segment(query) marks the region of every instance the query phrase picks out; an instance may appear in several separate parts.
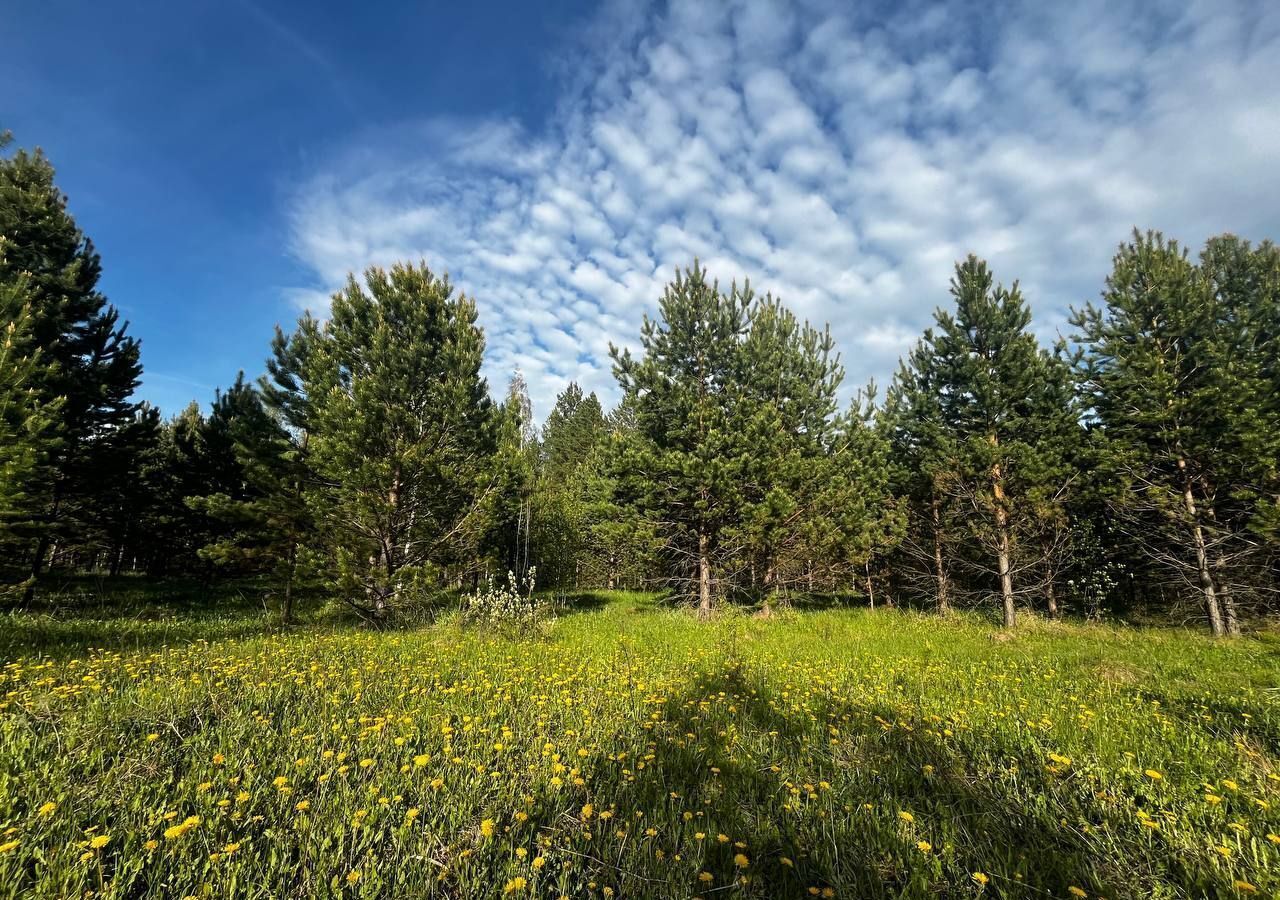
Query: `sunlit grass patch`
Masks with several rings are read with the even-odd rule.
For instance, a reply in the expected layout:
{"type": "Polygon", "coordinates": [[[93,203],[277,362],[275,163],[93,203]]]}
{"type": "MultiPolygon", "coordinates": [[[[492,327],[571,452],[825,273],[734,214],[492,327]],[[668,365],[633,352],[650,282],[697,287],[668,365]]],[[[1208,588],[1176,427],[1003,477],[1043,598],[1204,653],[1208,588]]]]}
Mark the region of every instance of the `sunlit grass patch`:
{"type": "Polygon", "coordinates": [[[17,657],[4,668],[0,689],[0,892],[8,896],[279,896],[283,893],[358,896],[714,897],[719,896],[1233,896],[1280,891],[1280,718],[1276,704],[1277,647],[1256,639],[1226,646],[1189,633],[1076,626],[1033,627],[1002,643],[981,620],[836,610],[756,619],[728,614],[704,623],[636,595],[615,594],[605,604],[562,615],[544,639],[496,639],[451,623],[395,633],[313,625],[290,632],[45,658],[17,657]]]}

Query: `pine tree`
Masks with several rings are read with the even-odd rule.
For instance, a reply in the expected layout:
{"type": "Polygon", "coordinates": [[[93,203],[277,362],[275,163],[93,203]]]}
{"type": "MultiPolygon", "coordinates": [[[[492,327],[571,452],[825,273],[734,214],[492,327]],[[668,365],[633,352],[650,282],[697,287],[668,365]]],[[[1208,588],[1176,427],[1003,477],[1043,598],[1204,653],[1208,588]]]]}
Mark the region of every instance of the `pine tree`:
{"type": "Polygon", "coordinates": [[[40,152],[19,151],[0,159],[0,236],[6,244],[0,263],[0,285],[12,285],[22,280],[31,312],[31,337],[48,365],[32,384],[44,405],[61,399],[60,417],[61,441],[53,454],[48,482],[39,487],[45,504],[41,518],[46,524],[34,555],[33,574],[40,574],[53,533],[73,534],[79,520],[102,498],[97,454],[106,436],[132,422],[138,405],[131,399],[140,374],[138,342],[127,336],[116,311],[96,289],[101,267],[99,257],[66,209],[66,198],[54,184],[54,169],[40,152]]]}
{"type": "MultiPolygon", "coordinates": [[[[302,548],[313,528],[304,493],[312,478],[306,462],[306,435],[290,428],[278,405],[282,398],[278,383],[266,381],[256,390],[240,377],[229,391],[218,394],[208,431],[216,436],[209,442],[216,446],[225,439],[236,461],[227,471],[235,476],[223,480],[220,490],[204,497],[189,498],[188,503],[222,526],[221,533],[199,550],[200,556],[226,571],[269,574],[278,600],[282,624],[291,625],[299,583],[303,580],[302,548]]],[[[272,361],[278,365],[286,345],[277,345],[277,355],[272,361]]]]}
{"type": "Polygon", "coordinates": [[[1266,243],[1255,250],[1229,236],[1210,241],[1198,267],[1178,244],[1155,232],[1135,233],[1132,241],[1119,247],[1103,296],[1104,308],[1088,305],[1072,315],[1083,349],[1077,368],[1082,391],[1106,441],[1108,467],[1125,488],[1111,506],[1129,525],[1128,531],[1150,559],[1175,580],[1195,584],[1213,635],[1239,634],[1239,613],[1232,588],[1248,586],[1249,559],[1256,555],[1250,524],[1262,522],[1275,489],[1276,431],[1280,429],[1276,400],[1276,310],[1280,267],[1275,248],[1266,243]]]}
{"type": "Polygon", "coordinates": [[[901,363],[886,395],[885,410],[879,425],[891,447],[890,482],[893,493],[907,502],[907,528],[899,548],[898,579],[908,578],[918,572],[929,581],[937,612],[946,614],[952,605],[951,545],[952,487],[959,479],[959,456],[954,435],[942,418],[940,374],[933,362],[934,331],[927,328],[922,338],[901,363]]]}
{"type": "MultiPolygon", "coordinates": [[[[0,564],[0,596],[29,587],[29,578],[20,563],[32,536],[31,529],[38,514],[40,489],[48,477],[46,469],[57,445],[60,402],[43,403],[38,388],[50,375],[39,348],[34,344],[31,312],[28,300],[28,279],[22,277],[0,284],[0,564]]],[[[0,239],[0,260],[4,253],[4,242],[0,239]]]]}
{"type": "Polygon", "coordinates": [[[892,406],[898,407],[899,427],[918,427],[921,433],[902,435],[904,445],[914,448],[931,469],[927,480],[950,477],[947,486],[930,487],[930,491],[950,492],[952,502],[969,510],[968,529],[990,563],[981,566],[997,581],[1006,628],[1016,624],[1016,580],[1039,562],[1043,535],[1052,518],[1046,504],[1068,477],[1063,458],[1075,428],[1064,364],[1039,347],[1029,328],[1030,314],[1016,282],[1008,289],[996,284],[986,264],[972,255],[958,265],[950,289],[956,303],[956,314],[940,310],[935,314],[936,330],[929,329],[900,379],[892,406]]]}
{"type": "Polygon", "coordinates": [[[531,565],[532,498],[534,474],[538,454],[537,437],[527,385],[521,372],[517,369],[509,383],[506,399],[496,411],[496,452],[492,461],[493,481],[479,518],[484,523],[480,550],[499,567],[501,575],[510,572],[522,581],[531,565]]]}
{"type": "Polygon", "coordinates": [[[533,530],[533,555],[537,562],[540,584],[558,587],[606,586],[618,577],[608,564],[612,557],[606,548],[597,545],[593,531],[592,504],[598,502],[599,480],[603,475],[596,449],[606,435],[605,416],[595,393],[584,395],[577,383],[571,383],[560,394],[542,429],[537,470],[532,500],[533,530]]]}
{"type": "Polygon", "coordinates": [[[308,459],[314,478],[306,495],[330,581],[341,597],[366,616],[382,618],[416,587],[440,583],[444,567],[474,559],[480,524],[474,515],[494,486],[495,415],[480,370],[484,344],[472,299],[454,296],[451,284],[425,267],[399,264],[388,270],[369,268],[363,286],[353,277],[333,299],[330,319],[322,324],[304,315],[293,338],[285,342],[286,357],[277,368],[290,386],[284,408],[289,419],[309,435],[308,459]]]}
{"type": "Polygon", "coordinates": [[[743,452],[742,435],[735,427],[733,405],[744,364],[741,348],[752,298],[749,286],[739,290],[735,283],[726,294],[696,265],[678,274],[660,299],[660,319],[645,318],[641,331],[642,358],[611,347],[616,377],[635,410],[635,439],[616,457],[619,490],[626,500],[651,513],[666,543],[679,581],[692,585],[699,613],[710,614],[718,588],[714,561],[729,549],[721,544],[726,528],[740,517],[743,452]]]}
{"type": "Polygon", "coordinates": [[[838,416],[836,396],[844,374],[829,333],[801,322],[775,298],[768,296],[751,308],[748,332],[742,346],[743,370],[739,373],[734,414],[736,429],[745,437],[741,521],[730,529],[742,552],[738,567],[748,590],[763,593],[765,600],[799,582],[812,590],[821,581],[826,588],[847,587],[851,567],[861,571],[867,561],[859,549],[864,533],[892,507],[864,505],[864,500],[885,500],[871,483],[864,483],[869,457],[854,458],[871,450],[856,412],[838,416]]]}
{"type": "Polygon", "coordinates": [[[585,396],[577,383],[572,382],[558,396],[554,407],[543,426],[541,443],[542,469],[552,481],[561,481],[583,463],[591,453],[605,429],[605,417],[599,401],[594,392],[585,396]]]}

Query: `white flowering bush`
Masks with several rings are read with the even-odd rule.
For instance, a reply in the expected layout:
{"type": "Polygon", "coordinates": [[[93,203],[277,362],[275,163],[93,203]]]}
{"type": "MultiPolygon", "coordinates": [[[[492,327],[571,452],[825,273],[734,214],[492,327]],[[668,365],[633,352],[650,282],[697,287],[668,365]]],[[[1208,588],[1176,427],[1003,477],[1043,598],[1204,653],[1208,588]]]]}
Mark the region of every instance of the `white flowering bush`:
{"type": "Polygon", "coordinates": [[[535,598],[536,567],[531,567],[522,580],[509,570],[505,584],[498,583],[490,575],[483,590],[463,597],[463,609],[465,617],[470,621],[489,625],[506,631],[529,632],[534,630],[550,617],[550,608],[535,598]]]}

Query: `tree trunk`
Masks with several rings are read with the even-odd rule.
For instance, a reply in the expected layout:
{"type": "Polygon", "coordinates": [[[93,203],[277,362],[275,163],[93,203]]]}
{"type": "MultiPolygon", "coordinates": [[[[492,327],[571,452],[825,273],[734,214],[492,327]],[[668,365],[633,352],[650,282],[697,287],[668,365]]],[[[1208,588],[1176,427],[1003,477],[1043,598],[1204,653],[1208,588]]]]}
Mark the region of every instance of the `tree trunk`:
{"type": "Polygon", "coordinates": [[[711,565],[709,557],[709,539],[705,532],[700,532],[698,537],[699,569],[699,595],[698,612],[700,617],[708,617],[712,611],[712,580],[711,565]]]}
{"type": "Polygon", "coordinates": [[[281,609],[281,623],[286,626],[292,624],[293,618],[293,584],[296,568],[297,548],[296,544],[290,547],[287,561],[287,565],[281,609]]]}
{"type": "Polygon", "coordinates": [[[868,560],[864,566],[865,574],[865,584],[871,610],[875,610],[875,598],[872,579],[868,560]]]}
{"type": "MultiPolygon", "coordinates": [[[[1016,610],[1013,594],[1010,557],[1011,553],[1006,500],[1003,484],[1001,467],[998,462],[992,467],[991,475],[997,534],[997,559],[1003,611],[1003,624],[1007,629],[1016,625],[1016,610]]],[[[991,440],[993,445],[997,442],[994,435],[991,440]]]]}
{"type": "Polygon", "coordinates": [[[1227,632],[1215,586],[1209,566],[1207,547],[1190,478],[1185,475],[1187,467],[1186,460],[1179,458],[1178,467],[1184,474],[1183,502],[1192,527],[1192,535],[1195,549],[1198,577],[1210,626],[1211,633],[1215,636],[1224,636],[1227,632]]]}
{"type": "Polygon", "coordinates": [[[933,549],[935,576],[937,592],[937,608],[939,613],[947,613],[949,609],[949,599],[948,582],[944,564],[942,541],[941,518],[941,502],[935,490],[931,499],[931,513],[933,529],[933,549]]]}
{"type": "Polygon", "coordinates": [[[1055,589],[1054,580],[1051,575],[1048,581],[1047,586],[1047,602],[1048,614],[1051,619],[1057,619],[1059,616],[1059,609],[1055,589]]]}
{"type": "Polygon", "coordinates": [[[47,535],[42,535],[38,540],[34,558],[32,562],[29,582],[24,592],[24,602],[30,603],[34,598],[36,582],[43,573],[45,560],[48,555],[51,541],[47,535]]]}
{"type": "Polygon", "coordinates": [[[1227,636],[1237,637],[1241,635],[1241,630],[1236,605],[1232,594],[1228,586],[1222,585],[1220,591],[1220,599],[1227,636]]]}

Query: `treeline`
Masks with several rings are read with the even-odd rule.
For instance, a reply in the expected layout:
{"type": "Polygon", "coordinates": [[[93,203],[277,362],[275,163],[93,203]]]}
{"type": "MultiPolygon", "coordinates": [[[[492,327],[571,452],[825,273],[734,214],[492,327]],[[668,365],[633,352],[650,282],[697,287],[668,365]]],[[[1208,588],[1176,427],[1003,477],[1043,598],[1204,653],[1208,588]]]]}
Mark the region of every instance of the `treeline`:
{"type": "Polygon", "coordinates": [[[705,612],[724,600],[770,606],[803,595],[948,609],[994,602],[1011,626],[1021,608],[1094,617],[1141,607],[1180,619],[1205,619],[1215,634],[1237,634],[1244,618],[1275,611],[1280,542],[1280,251],[1227,236],[1211,239],[1197,259],[1156,233],[1137,233],[1118,250],[1100,302],[1073,312],[1071,340],[1041,347],[1017,282],[1006,287],[974,256],[957,265],[949,302],[905,359],[879,404],[872,385],[841,405],[843,369],[829,332],[798,320],[778,299],[735,283],[724,289],[695,264],[665,288],[657,318],[644,321],[638,352],[612,350],[622,401],[612,410],[571,384],[538,430],[520,374],[497,403],[481,373],[485,345],[474,302],[421,264],[370,269],[335,294],[327,320],[304,315],[292,331],[276,330],[262,379],[236,378],[205,413],[195,404],[169,420],[133,396],[141,373],[139,348],[97,287],[100,259],[71,217],[44,156],[18,150],[0,158],[0,568],[9,596],[31,598],[46,570],[261,577],[287,619],[304,593],[340,599],[371,619],[447,590],[474,590],[487,576],[535,571],[541,588],[667,587],[705,612]]]}

